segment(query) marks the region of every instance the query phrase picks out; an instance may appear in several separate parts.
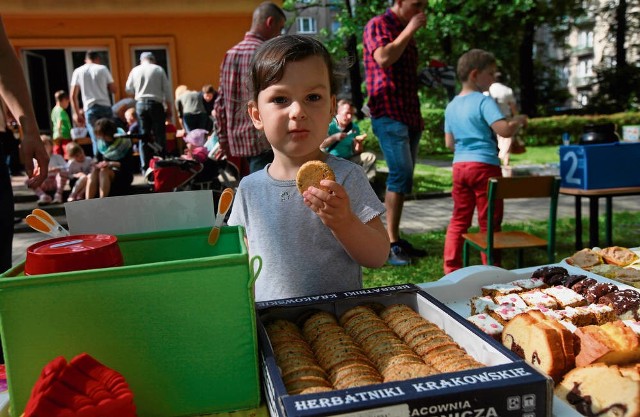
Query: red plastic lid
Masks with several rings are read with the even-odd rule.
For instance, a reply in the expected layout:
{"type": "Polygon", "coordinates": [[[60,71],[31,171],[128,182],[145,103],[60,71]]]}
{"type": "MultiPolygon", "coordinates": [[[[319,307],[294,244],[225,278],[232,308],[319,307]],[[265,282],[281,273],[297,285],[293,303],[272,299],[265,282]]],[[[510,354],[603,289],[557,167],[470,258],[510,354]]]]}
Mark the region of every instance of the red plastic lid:
{"type": "Polygon", "coordinates": [[[36,243],[28,248],[25,264],[25,275],[33,275],[120,266],[123,266],[123,258],[115,236],[104,234],[89,234],[85,235],[75,235],[51,239],[36,243]]]}

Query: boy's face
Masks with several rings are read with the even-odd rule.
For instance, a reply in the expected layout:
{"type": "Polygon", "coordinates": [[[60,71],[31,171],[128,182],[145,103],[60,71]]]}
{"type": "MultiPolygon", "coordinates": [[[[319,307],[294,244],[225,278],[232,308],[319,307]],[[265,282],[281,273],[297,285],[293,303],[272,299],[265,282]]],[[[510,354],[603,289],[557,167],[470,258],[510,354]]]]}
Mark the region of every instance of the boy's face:
{"type": "Polygon", "coordinates": [[[496,65],[490,65],[484,69],[476,72],[476,80],[475,82],[477,87],[483,92],[488,91],[490,86],[496,81],[496,77],[497,67],[496,65]]]}
{"type": "Polygon", "coordinates": [[[349,104],[343,104],[339,106],[338,111],[336,116],[338,123],[340,127],[344,127],[348,125],[352,122],[354,113],[355,113],[353,106],[349,104]]]}
{"type": "Polygon", "coordinates": [[[60,106],[64,109],[68,108],[70,104],[70,99],[66,98],[60,101],[60,106]]]}
{"type": "Polygon", "coordinates": [[[293,159],[303,159],[317,154],[320,145],[326,137],[329,124],[335,112],[335,96],[331,94],[328,69],[323,59],[317,56],[312,56],[303,60],[286,64],[282,79],[258,93],[257,103],[252,102],[249,107],[249,113],[256,128],[263,131],[275,151],[293,159]]]}
{"type": "Polygon", "coordinates": [[[213,101],[214,95],[213,93],[212,93],[203,93],[203,97],[206,102],[211,102],[212,99],[213,101]]]}

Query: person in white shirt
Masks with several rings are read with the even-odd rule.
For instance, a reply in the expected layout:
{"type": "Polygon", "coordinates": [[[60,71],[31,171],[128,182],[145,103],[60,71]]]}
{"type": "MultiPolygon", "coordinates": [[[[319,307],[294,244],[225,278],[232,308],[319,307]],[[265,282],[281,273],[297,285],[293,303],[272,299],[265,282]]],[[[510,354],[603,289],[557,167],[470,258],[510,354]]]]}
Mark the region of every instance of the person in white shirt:
{"type": "MultiPolygon", "coordinates": [[[[517,115],[518,115],[517,105],[513,90],[509,87],[497,81],[489,87],[489,94],[497,103],[502,113],[506,119],[510,119],[517,115]]],[[[503,166],[508,166],[510,159],[510,150],[513,139],[512,137],[503,137],[497,134],[499,154],[498,155],[503,166]]],[[[499,77],[500,73],[496,73],[496,77],[499,77]]]]}
{"type": "Polygon", "coordinates": [[[140,64],[131,70],[126,83],[126,90],[128,94],[133,94],[136,100],[136,109],[139,119],[140,133],[145,136],[139,146],[139,151],[142,171],[146,170],[152,155],[148,144],[155,142],[160,153],[166,149],[166,135],[165,120],[170,120],[172,115],[173,97],[168,78],[163,68],[155,63],[155,56],[150,52],[143,52],[140,56],[140,64]]]}
{"type": "Polygon", "coordinates": [[[87,130],[92,141],[93,156],[97,156],[97,143],[94,131],[93,126],[98,119],[112,116],[111,101],[111,94],[116,92],[116,89],[113,78],[107,67],[101,64],[101,60],[99,54],[94,51],[87,51],[85,58],[85,64],[75,69],[72,74],[71,83],[71,102],[73,113],[73,120],[77,126],[86,126],[87,130]],[[81,94],[82,101],[82,108],[78,99],[81,94]]]}

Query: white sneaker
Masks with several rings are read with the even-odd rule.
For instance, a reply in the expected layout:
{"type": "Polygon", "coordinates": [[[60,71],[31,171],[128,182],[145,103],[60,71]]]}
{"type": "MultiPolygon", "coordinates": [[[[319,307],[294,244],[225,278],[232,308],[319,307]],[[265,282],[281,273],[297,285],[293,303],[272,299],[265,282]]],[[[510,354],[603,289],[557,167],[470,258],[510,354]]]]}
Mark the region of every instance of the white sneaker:
{"type": "Polygon", "coordinates": [[[62,194],[58,193],[56,193],[52,201],[53,204],[60,204],[63,202],[63,198],[62,194]]]}
{"type": "Polygon", "coordinates": [[[38,199],[37,205],[46,205],[51,203],[52,201],[52,199],[50,195],[46,194],[42,194],[38,199]]]}

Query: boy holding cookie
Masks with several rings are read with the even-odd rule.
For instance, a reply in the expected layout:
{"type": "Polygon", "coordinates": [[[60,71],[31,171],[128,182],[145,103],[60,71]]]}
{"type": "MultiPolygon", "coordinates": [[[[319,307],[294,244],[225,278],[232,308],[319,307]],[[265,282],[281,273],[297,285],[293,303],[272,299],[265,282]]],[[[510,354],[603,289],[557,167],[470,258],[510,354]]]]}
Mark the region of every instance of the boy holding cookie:
{"type": "Polygon", "coordinates": [[[325,47],[312,37],[289,35],[270,39],[258,50],[252,62],[249,82],[252,88],[252,99],[249,103],[249,114],[255,127],[264,132],[274,151],[274,161],[262,170],[243,178],[239,185],[229,221],[229,225],[241,225],[245,228],[250,255],[262,257],[263,266],[255,285],[256,302],[362,288],[362,267],[380,267],[386,262],[389,251],[389,239],[380,217],[384,212],[384,207],[377,197],[361,167],[349,161],[322,153],[320,149],[336,107],[336,86],[331,59],[325,47]],[[311,163],[301,170],[302,165],[310,161],[325,161],[311,163]],[[307,179],[316,185],[304,186],[307,179]]]}

